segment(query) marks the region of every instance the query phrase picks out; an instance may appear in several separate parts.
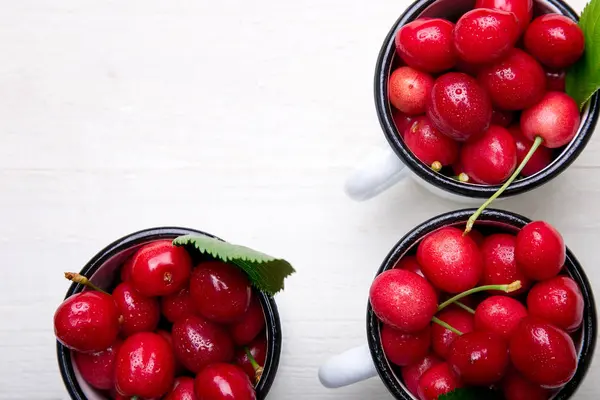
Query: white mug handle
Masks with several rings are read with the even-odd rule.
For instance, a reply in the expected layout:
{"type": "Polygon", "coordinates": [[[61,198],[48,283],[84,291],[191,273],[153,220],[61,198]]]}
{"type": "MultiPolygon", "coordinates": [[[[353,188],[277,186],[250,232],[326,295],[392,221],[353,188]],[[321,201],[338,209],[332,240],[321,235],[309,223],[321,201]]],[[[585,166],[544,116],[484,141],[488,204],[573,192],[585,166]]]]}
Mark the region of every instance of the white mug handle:
{"type": "Polygon", "coordinates": [[[319,368],[319,379],[322,385],[328,388],[337,388],[350,385],[374,377],[377,373],[368,345],[364,345],[348,350],[331,358],[319,368]]]}
{"type": "Polygon", "coordinates": [[[345,191],[349,197],[357,201],[363,201],[374,197],[386,190],[404,178],[407,170],[405,165],[393,151],[390,147],[379,149],[371,154],[366,160],[359,165],[346,182],[345,187],[345,191]]]}

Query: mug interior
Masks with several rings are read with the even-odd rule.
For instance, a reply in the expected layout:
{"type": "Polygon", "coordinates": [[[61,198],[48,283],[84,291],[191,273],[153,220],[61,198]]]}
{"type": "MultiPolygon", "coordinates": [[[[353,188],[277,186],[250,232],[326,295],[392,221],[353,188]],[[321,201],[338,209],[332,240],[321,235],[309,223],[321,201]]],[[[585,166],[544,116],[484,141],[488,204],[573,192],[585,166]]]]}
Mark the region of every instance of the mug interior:
{"type": "MultiPolygon", "coordinates": [[[[571,397],[581,383],[591,363],[595,347],[597,332],[597,322],[594,298],[590,284],[578,261],[567,247],[567,254],[564,272],[576,281],[582,292],[585,303],[583,322],[582,327],[572,336],[579,356],[577,371],[572,380],[564,386],[553,393],[551,399],[558,400],[565,400],[571,397]]],[[[476,209],[466,209],[445,214],[429,220],[414,229],[398,242],[385,259],[377,274],[393,268],[402,257],[409,255],[414,255],[421,240],[430,233],[447,226],[452,226],[464,228],[466,222],[476,209]]],[[[367,333],[369,346],[377,371],[386,386],[396,399],[407,400],[418,400],[416,396],[411,395],[401,379],[400,368],[390,363],[385,356],[381,342],[380,333],[381,323],[373,312],[369,302],[367,310],[367,333]]],[[[498,210],[485,210],[475,225],[475,229],[486,235],[494,233],[506,233],[515,234],[525,225],[531,221],[517,214],[498,210]]]]}
{"type": "MultiPolygon", "coordinates": [[[[188,234],[199,234],[217,238],[214,236],[200,231],[183,228],[157,228],[135,233],[119,240],[110,245],[95,256],[83,269],[80,273],[88,278],[100,288],[111,292],[120,281],[120,272],[122,264],[145,244],[159,240],[169,239],[188,234]]],[[[253,288],[254,295],[259,299],[265,316],[267,343],[267,352],[263,375],[256,387],[257,399],[264,399],[273,383],[278,367],[282,341],[281,328],[278,311],[273,298],[253,288]]],[[[65,385],[72,399],[81,400],[109,400],[110,398],[106,392],[98,390],[90,386],[82,377],[74,361],[71,351],[57,341],[57,351],[60,370],[65,385]]],[[[87,289],[82,285],[73,283],[70,288],[65,298],[87,289]]],[[[193,254],[194,264],[210,257],[193,254]]]]}
{"type": "MultiPolygon", "coordinates": [[[[388,84],[390,73],[402,63],[396,52],[394,41],[397,32],[404,25],[420,17],[443,18],[456,22],[460,16],[474,7],[476,0],[418,0],[410,6],[398,20],[386,38],[377,62],[375,84],[375,94],[376,106],[381,126],[388,141],[396,153],[414,173],[427,182],[439,188],[463,196],[478,198],[487,198],[497,191],[502,185],[485,185],[459,182],[441,173],[436,172],[416,158],[404,143],[393,121],[391,104],[388,99],[388,84]]],[[[564,147],[554,150],[553,160],[546,168],[531,176],[519,179],[512,183],[501,197],[507,197],[530,190],[547,182],[562,172],[575,160],[587,143],[593,132],[600,113],[600,98],[597,92],[585,106],[581,114],[581,122],[577,133],[572,141],[564,147]]],[[[564,15],[574,20],[578,20],[578,15],[563,0],[534,0],[534,17],[549,13],[556,13],[564,15]]]]}

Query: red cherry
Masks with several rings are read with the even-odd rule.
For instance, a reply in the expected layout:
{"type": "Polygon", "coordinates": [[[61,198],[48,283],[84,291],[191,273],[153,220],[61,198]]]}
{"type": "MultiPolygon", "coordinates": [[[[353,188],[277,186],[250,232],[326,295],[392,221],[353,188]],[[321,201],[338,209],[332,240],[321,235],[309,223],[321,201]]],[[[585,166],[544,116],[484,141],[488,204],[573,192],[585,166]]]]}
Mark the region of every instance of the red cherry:
{"type": "Polygon", "coordinates": [[[504,127],[508,127],[512,121],[514,117],[514,116],[513,112],[509,111],[500,110],[494,109],[492,113],[492,117],[491,122],[492,125],[498,125],[504,127]]]}
{"type": "Polygon", "coordinates": [[[512,336],[509,347],[510,355],[513,364],[522,375],[530,381],[550,389],[559,387],[570,381],[577,369],[577,353],[573,341],[568,334],[556,327],[538,319],[527,317],[522,320],[512,336]]]}
{"type": "MultiPolygon", "coordinates": [[[[257,363],[261,366],[265,366],[267,351],[267,344],[265,335],[261,335],[248,345],[248,349],[257,363]]],[[[244,348],[239,348],[236,352],[234,358],[234,362],[243,369],[253,383],[255,381],[256,373],[252,365],[244,348]]]]}
{"type": "Polygon", "coordinates": [[[481,69],[481,68],[485,66],[485,64],[477,64],[469,63],[461,59],[458,59],[455,68],[454,68],[456,71],[464,73],[474,77],[476,77],[481,69]]]}
{"type": "Polygon", "coordinates": [[[423,272],[422,274],[421,268],[417,261],[416,256],[404,256],[397,262],[394,268],[407,270],[418,274],[424,277],[423,272]]]}
{"type": "Polygon", "coordinates": [[[475,8],[489,8],[514,13],[518,21],[519,27],[518,33],[521,34],[525,31],[532,18],[533,12],[533,0],[477,0],[475,8]]]}
{"type": "Polygon", "coordinates": [[[452,68],[456,62],[456,55],[453,43],[452,33],[454,28],[454,24],[444,19],[434,18],[436,19],[418,19],[403,26],[398,32],[395,39],[396,51],[407,65],[430,73],[437,73],[452,68]]]}
{"type": "Polygon", "coordinates": [[[103,351],[95,353],[85,353],[73,352],[74,361],[80,374],[87,383],[93,387],[102,390],[108,390],[113,388],[115,383],[115,362],[117,354],[122,344],[121,340],[117,340],[111,347],[103,351]]]}
{"type": "Polygon", "coordinates": [[[254,388],[245,372],[237,366],[230,364],[219,363],[206,366],[197,376],[195,380],[195,389],[196,397],[200,400],[256,400],[256,396],[254,388]]]}
{"type": "Polygon", "coordinates": [[[142,296],[135,290],[130,282],[123,282],[114,289],[112,295],[119,312],[122,317],[121,326],[121,332],[124,337],[128,337],[135,333],[147,331],[154,331],[158,325],[160,314],[159,304],[157,298],[147,297],[142,296]]]}
{"type": "MultiPolygon", "coordinates": [[[[483,285],[509,284],[518,280],[521,281],[521,289],[507,295],[514,296],[526,292],[531,285],[531,281],[518,269],[514,254],[515,252],[516,237],[509,234],[494,234],[486,237],[480,248],[483,258],[483,275],[480,284],[483,285]]],[[[493,291],[489,292],[500,294],[500,291],[493,291]]]]}
{"type": "Polygon", "coordinates": [[[193,314],[194,308],[192,299],[188,288],[183,288],[178,292],[165,296],[161,298],[161,310],[163,314],[169,322],[173,323],[180,319],[193,314]]]}
{"type": "Polygon", "coordinates": [[[197,400],[194,390],[194,378],[182,376],[175,379],[174,383],[172,388],[162,400],[197,400]]]}
{"type": "MultiPolygon", "coordinates": [[[[449,307],[441,311],[436,317],[447,323],[464,334],[474,330],[474,319],[473,315],[466,311],[457,307],[449,307]]],[[[447,357],[452,343],[458,335],[443,327],[437,324],[432,324],[432,348],[437,355],[444,359],[447,357]]]]}
{"type": "Polygon", "coordinates": [[[249,307],[247,311],[240,320],[229,327],[230,332],[233,340],[236,345],[241,346],[251,342],[265,327],[265,316],[260,302],[256,296],[253,296],[249,307]]]}
{"type": "Polygon", "coordinates": [[[539,386],[528,381],[515,371],[511,369],[504,378],[502,384],[502,390],[506,400],[547,400],[549,397],[549,392],[539,386]]]}
{"type": "Polygon", "coordinates": [[[389,361],[398,366],[407,366],[417,361],[427,355],[430,346],[431,338],[431,330],[430,325],[421,331],[413,333],[406,333],[399,331],[388,325],[383,324],[381,331],[381,340],[384,352],[389,361]]]}
{"type": "Polygon", "coordinates": [[[538,136],[542,137],[544,146],[550,148],[556,148],[564,146],[572,140],[576,134],[578,130],[580,122],[580,116],[578,107],[576,103],[571,97],[564,93],[558,92],[549,92],[535,105],[522,112],[520,126],[525,137],[532,141],[538,136]]]}
{"type": "Polygon", "coordinates": [[[442,363],[443,362],[432,354],[426,356],[417,362],[405,367],[402,367],[401,370],[402,379],[409,392],[415,396],[419,395],[418,394],[418,386],[420,379],[425,372],[435,365],[442,363]]]}
{"type": "Polygon", "coordinates": [[[384,272],[377,276],[370,287],[370,301],[373,311],[382,322],[405,332],[417,332],[426,328],[437,310],[437,296],[432,286],[422,277],[412,272],[398,269],[393,269],[384,272]]]}
{"type": "Polygon", "coordinates": [[[506,341],[511,338],[519,323],[522,319],[528,316],[527,309],[518,301],[512,298],[504,296],[491,296],[480,303],[475,310],[474,320],[475,330],[482,331],[492,332],[502,336],[506,341]]]}
{"type": "Polygon", "coordinates": [[[456,141],[438,131],[426,116],[422,116],[416,118],[411,128],[406,130],[404,134],[404,139],[407,146],[419,160],[429,166],[438,161],[443,166],[452,164],[457,159],[459,147],[456,141]]]}
{"type": "Polygon", "coordinates": [[[189,278],[192,266],[190,256],[184,248],[175,246],[168,240],[161,240],[146,245],[139,249],[134,256],[131,274],[131,280],[134,287],[139,293],[147,297],[162,296],[177,292],[183,287],[189,278]]]}
{"type": "Polygon", "coordinates": [[[441,76],[435,81],[427,108],[427,114],[433,124],[438,130],[457,141],[465,141],[470,138],[482,134],[489,126],[492,114],[491,100],[486,92],[473,77],[462,73],[451,72],[441,76]]]}
{"type": "Polygon", "coordinates": [[[484,235],[480,232],[474,229],[473,229],[469,232],[469,236],[474,240],[478,247],[480,247],[483,243],[485,239],[484,235]]]}
{"type": "Polygon", "coordinates": [[[418,393],[420,400],[436,400],[443,394],[448,393],[462,387],[463,385],[460,379],[447,363],[444,362],[433,366],[424,373],[419,382],[418,393]]]}
{"type": "Polygon", "coordinates": [[[545,75],[546,73],[546,85],[547,91],[553,91],[564,92],[566,87],[566,74],[564,70],[558,71],[546,70],[545,75]]]}
{"type": "Polygon", "coordinates": [[[551,278],[559,274],[564,264],[566,257],[566,248],[562,237],[558,231],[549,224],[543,221],[534,221],[524,226],[519,232],[516,239],[515,252],[515,256],[518,267],[528,278],[535,280],[543,280],[551,278]]]}
{"type": "Polygon", "coordinates": [[[174,379],[175,360],[170,345],[158,334],[147,332],[141,332],[133,335],[125,340],[117,355],[115,371],[117,392],[127,396],[136,396],[150,398],[163,396],[172,386],[174,379]]]}
{"type": "Polygon", "coordinates": [[[465,173],[475,182],[483,184],[494,185],[500,184],[510,177],[516,168],[517,162],[517,154],[515,141],[510,133],[503,127],[492,125],[482,136],[467,142],[463,145],[461,153],[461,161],[465,173]]]}
{"type": "Polygon", "coordinates": [[[159,330],[155,332],[166,340],[170,347],[173,353],[175,361],[175,374],[178,375],[182,374],[186,372],[185,368],[177,359],[175,355],[172,339],[171,332],[163,330],[159,330]]]}
{"type": "Polygon", "coordinates": [[[490,63],[498,60],[506,55],[514,45],[518,37],[519,26],[516,16],[511,12],[504,11],[485,8],[476,8],[464,14],[457,22],[453,34],[455,47],[460,58],[466,62],[475,64],[490,63]]]}
{"type": "Polygon", "coordinates": [[[54,330],[58,341],[68,348],[84,353],[104,351],[116,341],[119,330],[119,313],[112,297],[108,294],[96,291],[86,291],[71,296],[64,301],[57,309],[54,315],[54,330]]]}
{"type": "Polygon", "coordinates": [[[234,350],[232,341],[228,333],[225,329],[218,325],[209,321],[196,316],[189,316],[175,322],[172,329],[172,334],[173,346],[176,357],[188,370],[197,373],[208,364],[222,362],[229,362],[233,357],[234,350]]]}
{"type": "Polygon", "coordinates": [[[393,108],[392,112],[392,116],[400,137],[404,138],[404,134],[407,129],[412,126],[415,118],[414,116],[410,116],[399,111],[393,108]]]}
{"type": "Polygon", "coordinates": [[[206,318],[219,323],[231,323],[240,319],[247,312],[251,298],[251,289],[249,281],[244,272],[235,266],[217,261],[200,263],[193,271],[190,283],[190,294],[196,310],[206,318]]]}
{"type": "Polygon", "coordinates": [[[122,266],[120,272],[121,282],[126,282],[130,280],[131,278],[131,271],[133,263],[133,257],[129,257],[122,266]]]}
{"type": "Polygon", "coordinates": [[[515,48],[509,51],[508,55],[499,61],[486,67],[482,68],[478,76],[479,83],[486,89],[490,96],[493,104],[500,109],[511,110],[521,110],[532,106],[541,100],[545,92],[546,84],[545,73],[543,69],[535,59],[523,51],[515,48]]]}
{"type": "Polygon", "coordinates": [[[417,248],[417,258],[427,279],[437,288],[448,293],[459,293],[472,288],[477,284],[481,277],[483,268],[482,256],[477,245],[471,237],[463,235],[462,230],[452,227],[445,227],[430,234],[423,239],[417,248]]]}
{"type": "Polygon", "coordinates": [[[501,336],[491,332],[481,332],[475,331],[460,336],[454,340],[451,346],[448,358],[448,362],[459,375],[465,383],[477,385],[489,385],[500,381],[504,375],[509,364],[509,357],[507,344],[501,336]]]}
{"type": "Polygon", "coordinates": [[[390,103],[396,108],[402,112],[411,115],[419,115],[425,113],[426,103],[429,97],[434,81],[431,75],[413,68],[404,66],[393,71],[390,77],[388,90],[390,103]]]}
{"type": "Polygon", "coordinates": [[[545,65],[551,68],[558,69],[567,68],[576,62],[583,54],[585,47],[585,40],[583,32],[576,22],[565,16],[558,14],[547,14],[538,17],[531,23],[525,34],[524,41],[526,50],[545,65]]]}
{"type": "Polygon", "coordinates": [[[584,302],[583,296],[577,284],[573,279],[563,276],[559,276],[545,281],[540,282],[533,286],[528,294],[527,303],[530,315],[540,318],[568,332],[574,332],[581,326],[583,318],[584,302]]]}
{"type": "MultiPolygon", "coordinates": [[[[521,172],[524,177],[531,176],[547,167],[552,162],[552,151],[546,147],[540,146],[535,151],[521,172]]],[[[508,128],[515,141],[517,152],[517,165],[521,164],[527,154],[533,145],[533,142],[529,140],[523,135],[519,125],[514,125],[508,128]]]]}

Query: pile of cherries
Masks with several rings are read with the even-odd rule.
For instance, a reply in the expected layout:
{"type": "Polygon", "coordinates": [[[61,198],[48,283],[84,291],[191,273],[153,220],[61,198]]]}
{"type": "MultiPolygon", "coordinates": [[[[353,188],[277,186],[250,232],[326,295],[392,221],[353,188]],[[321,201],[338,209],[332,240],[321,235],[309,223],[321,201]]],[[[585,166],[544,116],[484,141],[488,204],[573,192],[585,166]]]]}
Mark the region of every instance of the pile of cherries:
{"type": "Polygon", "coordinates": [[[53,319],[57,339],[64,345],[74,351],[73,358],[83,379],[91,386],[106,393],[106,397],[122,400],[218,400],[223,399],[256,400],[254,383],[259,381],[266,356],[265,318],[262,307],[243,271],[232,265],[213,260],[201,261],[194,268],[192,258],[185,248],[173,246],[169,240],[159,240],[143,246],[125,262],[120,271],[120,281],[111,294],[102,291],[77,274],[65,274],[71,279],[88,285],[97,290],[85,290],[66,299],[58,308],[53,319]]]}
{"type": "Polygon", "coordinates": [[[402,27],[395,38],[396,50],[402,65],[393,71],[389,78],[388,94],[396,126],[406,145],[418,159],[432,168],[463,182],[496,186],[508,180],[532,147],[537,137],[542,143],[519,175],[526,177],[535,174],[550,164],[553,158],[553,150],[567,145],[576,134],[580,123],[579,107],[565,92],[565,71],[583,55],[585,46],[583,32],[573,20],[558,14],[545,14],[533,19],[533,0],[477,0],[475,8],[462,15],[455,24],[442,18],[420,18],[402,27]]]}
{"type": "Polygon", "coordinates": [[[382,273],[374,280],[370,290],[370,302],[374,313],[382,322],[380,337],[384,353],[391,364],[401,367],[399,373],[407,389],[421,400],[436,400],[441,395],[462,387],[475,387],[502,390],[505,400],[548,400],[553,393],[572,379],[577,369],[578,357],[575,345],[583,321],[584,301],[580,288],[563,270],[566,257],[566,249],[560,233],[546,222],[536,221],[525,225],[517,234],[495,233],[485,236],[474,230],[465,236],[462,230],[452,226],[441,228],[429,234],[419,242],[415,255],[405,255],[393,268],[382,273]]]}

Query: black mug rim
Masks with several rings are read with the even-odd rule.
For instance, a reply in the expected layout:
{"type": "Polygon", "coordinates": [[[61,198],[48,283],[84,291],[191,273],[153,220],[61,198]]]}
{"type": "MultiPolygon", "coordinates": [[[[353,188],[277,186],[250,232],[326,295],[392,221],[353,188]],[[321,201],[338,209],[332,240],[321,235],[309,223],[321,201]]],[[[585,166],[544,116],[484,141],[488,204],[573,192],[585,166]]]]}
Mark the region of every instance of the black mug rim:
{"type": "MultiPolygon", "coordinates": [[[[591,364],[596,344],[597,328],[597,319],[595,301],[590,283],[580,264],[571,251],[567,248],[565,265],[572,277],[579,285],[586,303],[582,328],[582,345],[579,353],[578,366],[575,376],[560,390],[553,400],[565,400],[571,398],[582,382],[591,364]]],[[[377,272],[376,276],[387,270],[391,269],[407,250],[427,234],[449,224],[465,223],[475,210],[474,208],[454,211],[439,215],[424,222],[413,229],[402,238],[396,244],[388,254],[377,272]]],[[[368,344],[375,367],[380,377],[389,391],[397,400],[413,400],[395,376],[385,356],[380,338],[380,328],[381,324],[368,302],[367,309],[367,334],[368,344]]],[[[513,227],[521,228],[532,220],[518,214],[506,211],[494,209],[486,209],[479,218],[480,221],[497,222],[507,224],[513,227]]]]}
{"type": "MultiPolygon", "coordinates": [[[[158,227],[141,230],[130,234],[118,239],[101,250],[84,266],[80,273],[85,276],[91,276],[107,261],[114,256],[132,247],[149,242],[162,239],[168,239],[189,234],[198,234],[221,240],[223,240],[213,235],[199,230],[180,227],[158,227]]],[[[268,333],[267,352],[263,374],[256,388],[256,395],[258,400],[263,400],[270,390],[278,370],[282,346],[282,332],[279,314],[274,298],[260,291],[255,290],[265,315],[266,329],[268,333]]],[[[57,340],[57,355],[60,372],[65,386],[72,400],[88,400],[77,380],[75,373],[71,355],[71,350],[67,348],[57,340]]],[[[80,284],[72,283],[66,294],[65,299],[83,290],[84,286],[80,284]]]]}
{"type": "MultiPolygon", "coordinates": [[[[393,120],[391,108],[389,104],[387,87],[389,74],[395,53],[394,39],[398,31],[402,26],[418,17],[425,9],[438,0],[417,0],[409,6],[394,24],[385,39],[379,54],[375,70],[375,76],[374,89],[376,110],[381,127],[386,138],[395,153],[410,170],[422,179],[438,188],[455,194],[472,198],[488,198],[499,189],[502,185],[480,185],[463,183],[436,172],[416,158],[406,146],[400,136],[393,120]]],[[[526,192],[543,185],[559,175],[576,160],[591,138],[600,115],[600,93],[595,93],[589,101],[589,111],[585,119],[580,122],[581,128],[575,137],[549,166],[535,175],[518,180],[512,183],[500,197],[507,197],[526,192]]],[[[575,20],[579,19],[577,13],[567,4],[561,0],[541,0],[559,9],[561,13],[575,20]]]]}

